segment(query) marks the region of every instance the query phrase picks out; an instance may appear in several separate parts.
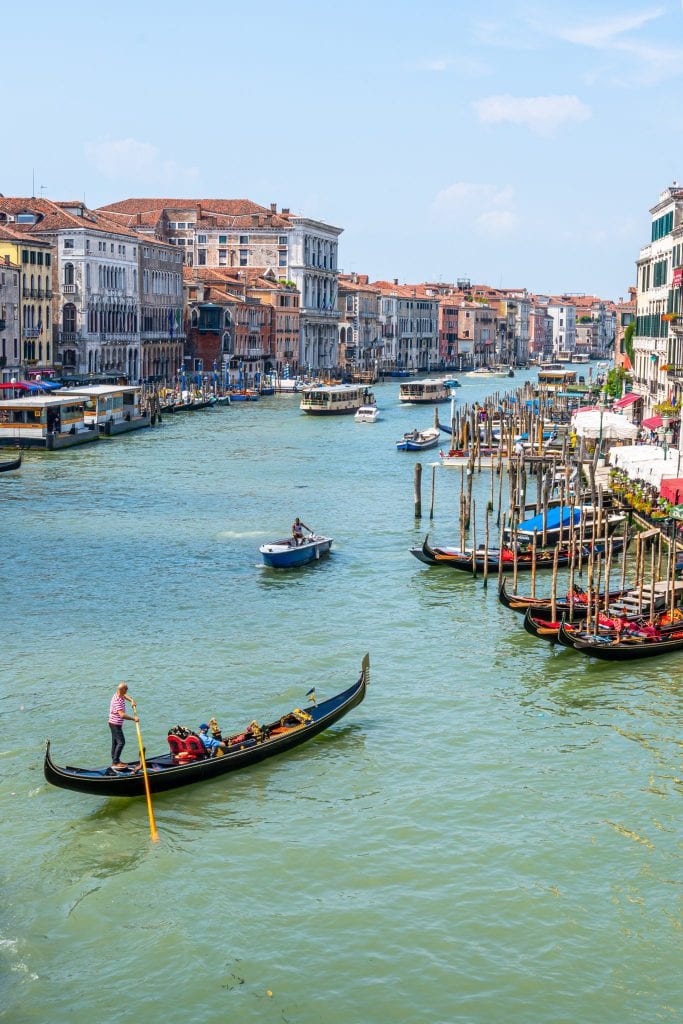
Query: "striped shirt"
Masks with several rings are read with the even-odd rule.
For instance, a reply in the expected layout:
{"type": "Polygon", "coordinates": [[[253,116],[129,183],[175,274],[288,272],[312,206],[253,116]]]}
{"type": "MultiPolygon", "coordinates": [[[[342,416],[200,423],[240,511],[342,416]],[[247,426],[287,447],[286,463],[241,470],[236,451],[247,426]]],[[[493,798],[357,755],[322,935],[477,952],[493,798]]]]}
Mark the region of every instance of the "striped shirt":
{"type": "Polygon", "coordinates": [[[116,692],[113,697],[110,704],[109,720],[109,724],[118,725],[122,725],[123,719],[123,715],[125,712],[125,698],[117,693],[116,692]]]}

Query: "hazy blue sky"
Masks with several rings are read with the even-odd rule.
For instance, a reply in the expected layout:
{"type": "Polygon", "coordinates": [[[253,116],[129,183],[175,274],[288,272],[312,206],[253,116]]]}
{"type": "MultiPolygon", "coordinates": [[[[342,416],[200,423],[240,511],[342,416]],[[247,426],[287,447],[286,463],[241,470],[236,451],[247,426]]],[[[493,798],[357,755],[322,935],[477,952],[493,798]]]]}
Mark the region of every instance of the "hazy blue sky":
{"type": "Polygon", "coordinates": [[[450,280],[463,275],[480,282],[544,292],[590,292],[614,299],[627,294],[639,248],[649,240],[649,210],[665,187],[683,175],[681,80],[683,73],[683,2],[431,2],[352,0],[339,4],[300,2],[137,1],[10,4],[4,0],[0,11],[3,81],[0,193],[30,196],[34,172],[36,194],[58,199],[84,198],[91,207],[134,195],[249,198],[266,205],[272,201],[342,227],[340,267],[403,281],[450,280]]]}

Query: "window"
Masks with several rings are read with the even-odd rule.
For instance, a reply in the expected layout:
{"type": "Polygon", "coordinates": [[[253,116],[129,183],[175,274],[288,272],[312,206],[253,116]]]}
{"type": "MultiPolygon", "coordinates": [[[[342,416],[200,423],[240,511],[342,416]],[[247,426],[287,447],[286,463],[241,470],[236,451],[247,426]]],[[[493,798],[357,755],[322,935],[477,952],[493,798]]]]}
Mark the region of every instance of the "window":
{"type": "Polygon", "coordinates": [[[227,243],[227,235],[219,235],[218,241],[219,245],[226,245],[227,243]]]}
{"type": "Polygon", "coordinates": [[[207,249],[198,249],[198,266],[205,266],[207,261],[207,249]]]}
{"type": "Polygon", "coordinates": [[[248,266],[248,249],[239,249],[239,266],[248,266]]]}
{"type": "Polygon", "coordinates": [[[200,234],[197,236],[197,240],[198,244],[202,245],[206,245],[207,243],[207,235],[205,234],[200,234]]]}
{"type": "Polygon", "coordinates": [[[227,266],[227,249],[218,249],[218,263],[219,267],[222,266],[227,266]]]}
{"type": "Polygon", "coordinates": [[[282,251],[278,253],[278,267],[287,267],[287,251],[282,251]]]}
{"type": "Polygon", "coordinates": [[[48,267],[51,265],[51,254],[46,252],[45,257],[45,266],[48,267]]]}
{"type": "Polygon", "coordinates": [[[284,236],[279,236],[278,239],[278,245],[280,246],[287,245],[287,237],[286,235],[284,236]]]}
{"type": "Polygon", "coordinates": [[[29,261],[29,254],[28,250],[22,250],[22,263],[26,265],[29,261]]]}
{"type": "Polygon", "coordinates": [[[15,219],[17,223],[35,224],[38,218],[35,214],[27,212],[17,214],[15,219]]]}
{"type": "Polygon", "coordinates": [[[34,251],[30,251],[30,264],[35,265],[36,263],[36,252],[34,251]]]}
{"type": "Polygon", "coordinates": [[[67,249],[74,249],[74,239],[72,238],[65,238],[64,241],[64,248],[67,249]]]}
{"type": "Polygon", "coordinates": [[[239,238],[239,244],[242,245],[247,245],[249,242],[249,236],[247,235],[240,235],[239,238]]]}
{"type": "Polygon", "coordinates": [[[40,251],[37,254],[37,264],[42,266],[43,264],[43,253],[44,252],[40,251]]]}

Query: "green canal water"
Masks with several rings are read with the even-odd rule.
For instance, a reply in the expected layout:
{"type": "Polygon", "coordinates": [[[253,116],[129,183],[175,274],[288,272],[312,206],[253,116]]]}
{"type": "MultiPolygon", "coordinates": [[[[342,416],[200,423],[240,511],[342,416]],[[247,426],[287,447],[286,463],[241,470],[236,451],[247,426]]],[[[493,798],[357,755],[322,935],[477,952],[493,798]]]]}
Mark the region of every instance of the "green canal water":
{"type": "MultiPolygon", "coordinates": [[[[28,455],[20,473],[0,478],[3,541],[0,778],[0,1019],[15,1024],[210,1024],[220,1021],[308,1024],[491,1024],[611,1024],[682,1020],[681,726],[683,699],[680,658],[615,667],[539,644],[477,579],[422,565],[408,553],[429,528],[436,542],[457,543],[458,473],[438,469],[434,522],[413,520],[413,455],[393,450],[403,430],[431,425],[433,411],[400,408],[396,383],[376,389],[384,419],[373,425],[304,417],[292,397],[167,419],[161,428],[54,456],[28,455]],[[371,685],[365,702],[329,732],[285,757],[215,782],[159,796],[154,802],[161,842],[151,844],[145,802],[97,799],[47,787],[41,772],[45,738],[59,763],[106,764],[109,750],[108,705],[115,683],[125,678],[138,701],[145,744],[153,752],[164,749],[167,727],[217,717],[226,731],[300,707],[313,684],[322,699],[355,681],[364,651],[371,656],[371,685]],[[284,575],[258,567],[258,544],[286,533],[295,514],[336,541],[330,559],[284,575]]],[[[506,382],[464,380],[458,402],[480,398],[506,382]]],[[[485,505],[490,477],[485,472],[474,487],[480,509],[485,505]]],[[[430,453],[423,453],[426,512],[429,508],[430,453]]],[[[135,757],[135,733],[128,722],[126,753],[135,757]]]]}

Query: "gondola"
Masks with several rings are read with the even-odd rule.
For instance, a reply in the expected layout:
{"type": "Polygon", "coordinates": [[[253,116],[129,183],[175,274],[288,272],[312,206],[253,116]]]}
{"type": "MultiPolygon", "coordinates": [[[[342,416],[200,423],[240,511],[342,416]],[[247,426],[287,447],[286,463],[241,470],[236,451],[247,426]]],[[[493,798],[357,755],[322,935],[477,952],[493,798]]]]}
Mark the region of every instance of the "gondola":
{"type": "MultiPolygon", "coordinates": [[[[498,595],[500,603],[506,607],[524,616],[529,608],[534,619],[550,621],[552,617],[552,602],[550,597],[543,598],[507,593],[507,580],[502,578],[498,595]]],[[[575,593],[573,601],[574,618],[583,618],[585,614],[585,608],[587,601],[586,592],[575,586],[575,593]]],[[[559,621],[563,615],[569,616],[571,612],[570,602],[568,598],[557,598],[556,603],[556,619],[559,621]]],[[[620,599],[624,592],[620,589],[609,592],[608,603],[620,599]]],[[[605,595],[601,593],[600,600],[604,607],[605,595]]]]}
{"type": "Polygon", "coordinates": [[[600,637],[580,632],[575,634],[562,622],[558,636],[558,642],[589,656],[608,661],[627,661],[662,655],[683,650],[683,629],[677,629],[667,636],[660,636],[652,638],[625,633],[618,638],[600,637]]]}
{"type": "MultiPolygon", "coordinates": [[[[224,740],[229,746],[223,756],[205,757],[191,761],[178,762],[172,752],[146,758],[147,775],[151,792],[156,793],[216,778],[286,752],[308,741],[334,724],[364,699],[369,680],[369,657],[366,653],[363,659],[359,678],[353,685],[337,695],[308,707],[305,711],[298,709],[257,730],[257,734],[247,731],[224,740]]],[[[46,744],[44,771],[46,781],[57,787],[100,796],[136,797],[144,795],[144,778],[135,761],[125,770],[116,771],[108,766],[97,768],[59,767],[52,761],[49,739],[46,744]]]]}
{"type": "Polygon", "coordinates": [[[0,462],[0,472],[6,472],[15,470],[20,468],[22,461],[22,455],[20,454],[17,459],[5,461],[0,462]]]}
{"type": "MultiPolygon", "coordinates": [[[[482,571],[486,561],[488,572],[498,573],[501,556],[499,549],[489,549],[487,554],[481,545],[475,552],[471,550],[462,550],[452,547],[430,547],[427,534],[421,547],[410,548],[411,554],[426,565],[446,565],[454,569],[467,572],[482,571]]],[[[533,551],[529,548],[518,552],[516,560],[513,549],[505,547],[502,551],[502,572],[509,573],[514,571],[516,561],[517,567],[517,571],[531,571],[534,563],[533,551]]],[[[535,569],[552,568],[554,564],[554,549],[541,549],[536,551],[535,569]]],[[[565,548],[559,550],[557,564],[560,568],[568,565],[571,559],[571,551],[565,548]]],[[[623,540],[612,540],[612,552],[619,552],[623,546],[623,540]]],[[[596,542],[591,546],[596,553],[603,553],[604,543],[596,542]]],[[[590,553],[590,547],[583,547],[584,557],[590,553]]]]}

